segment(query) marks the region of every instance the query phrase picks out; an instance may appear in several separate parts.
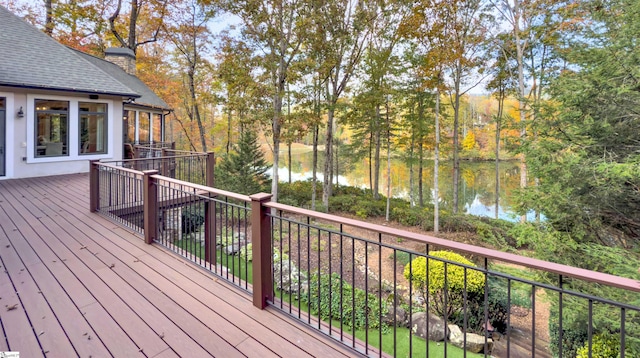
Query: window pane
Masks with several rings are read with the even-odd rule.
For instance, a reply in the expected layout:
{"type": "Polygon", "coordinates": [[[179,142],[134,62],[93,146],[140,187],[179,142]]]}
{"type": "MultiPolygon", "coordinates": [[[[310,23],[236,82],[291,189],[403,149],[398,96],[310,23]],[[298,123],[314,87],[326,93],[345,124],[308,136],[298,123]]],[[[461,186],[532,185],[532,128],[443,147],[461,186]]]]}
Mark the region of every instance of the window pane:
{"type": "Polygon", "coordinates": [[[150,120],[149,113],[147,112],[139,112],[139,141],[141,144],[145,144],[150,142],[150,120]]]}
{"type": "Polygon", "coordinates": [[[35,100],[36,110],[35,116],[36,120],[36,126],[35,157],[64,156],[68,155],[68,111],[69,103],[63,101],[35,100]]]}
{"type": "Polygon", "coordinates": [[[4,98],[0,98],[0,109],[5,109],[6,103],[5,105],[6,99],[4,98]]]}
{"type": "Polygon", "coordinates": [[[123,110],[123,139],[124,143],[135,143],[135,111],[123,110]]]}
{"type": "Polygon", "coordinates": [[[162,122],[161,118],[162,118],[161,114],[154,114],[153,117],[153,141],[156,142],[161,142],[162,140],[162,122]]]}
{"type": "Polygon", "coordinates": [[[84,154],[107,153],[107,117],[106,113],[107,105],[102,103],[87,103],[79,102],[79,108],[80,112],[79,116],[80,122],[79,126],[80,134],[80,141],[79,146],[80,150],[80,154],[84,154]]]}
{"type": "Polygon", "coordinates": [[[106,113],[107,105],[103,103],[79,103],[79,108],[80,112],[85,112],[102,113],[106,113]]]}

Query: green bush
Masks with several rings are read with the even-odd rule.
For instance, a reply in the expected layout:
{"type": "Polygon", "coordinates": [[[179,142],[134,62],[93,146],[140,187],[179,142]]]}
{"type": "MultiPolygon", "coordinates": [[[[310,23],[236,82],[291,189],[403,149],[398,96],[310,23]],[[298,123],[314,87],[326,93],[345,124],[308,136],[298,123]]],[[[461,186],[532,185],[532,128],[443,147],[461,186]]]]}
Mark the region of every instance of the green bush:
{"type": "Polygon", "coordinates": [[[576,358],[618,358],[620,354],[620,339],[619,335],[613,335],[605,333],[601,333],[593,336],[592,338],[591,355],[589,355],[589,346],[588,341],[579,349],[578,349],[576,358]]]}
{"type": "Polygon", "coordinates": [[[204,210],[203,205],[191,205],[183,208],[181,215],[181,219],[182,229],[184,234],[188,234],[197,231],[204,222],[205,221],[204,210]]]}
{"type": "Polygon", "coordinates": [[[300,295],[301,301],[307,303],[312,314],[319,315],[321,319],[325,320],[332,319],[341,320],[346,326],[358,329],[372,328],[385,328],[384,325],[381,327],[381,317],[387,314],[386,303],[378,299],[375,295],[368,293],[361,289],[355,288],[347,282],[342,279],[337,273],[321,275],[319,279],[317,274],[312,275],[309,281],[309,293],[300,295]],[[331,291],[331,298],[328,296],[331,291]],[[320,284],[318,288],[318,279],[320,284]]]}
{"type": "Polygon", "coordinates": [[[469,266],[475,266],[472,262],[460,255],[449,251],[434,251],[429,253],[429,260],[422,256],[416,258],[409,264],[405,266],[404,275],[414,286],[418,290],[423,291],[428,290],[429,296],[429,302],[436,313],[442,316],[450,316],[455,312],[461,310],[464,305],[464,296],[465,286],[468,295],[484,292],[485,275],[479,271],[450,263],[446,263],[446,282],[445,277],[445,260],[469,266]]]}
{"type": "Polygon", "coordinates": [[[241,248],[239,254],[240,258],[249,262],[252,261],[252,243],[248,243],[248,244],[241,248]]]}
{"type": "Polygon", "coordinates": [[[391,208],[390,218],[398,222],[402,225],[411,226],[417,226],[421,225],[423,221],[428,220],[432,220],[431,215],[428,215],[425,209],[417,207],[398,206],[391,208]]]}
{"type": "Polygon", "coordinates": [[[450,232],[475,232],[476,227],[473,222],[474,218],[469,215],[445,215],[440,215],[440,227],[441,231],[450,232]]]}
{"type": "MultiPolygon", "coordinates": [[[[482,334],[485,320],[485,296],[483,292],[468,294],[466,308],[453,312],[450,321],[460,327],[464,327],[466,314],[466,325],[467,329],[478,334],[482,334]]],[[[488,319],[496,331],[504,334],[507,330],[507,324],[509,309],[507,293],[501,289],[497,278],[493,277],[489,277],[488,288],[489,286],[487,308],[488,319]]]]}

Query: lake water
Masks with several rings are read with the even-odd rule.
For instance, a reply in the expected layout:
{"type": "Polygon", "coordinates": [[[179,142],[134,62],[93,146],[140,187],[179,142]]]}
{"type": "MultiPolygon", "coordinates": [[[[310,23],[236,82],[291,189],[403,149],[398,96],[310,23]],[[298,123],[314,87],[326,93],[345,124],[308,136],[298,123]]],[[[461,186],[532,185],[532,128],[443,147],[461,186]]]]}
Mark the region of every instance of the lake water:
{"type": "MultiPolygon", "coordinates": [[[[496,188],[495,161],[479,162],[461,161],[459,188],[459,207],[461,211],[475,215],[496,218],[496,188]]],[[[499,167],[499,193],[498,218],[516,222],[519,218],[511,209],[512,205],[510,194],[519,187],[520,179],[519,161],[502,161],[499,167]]],[[[417,171],[414,166],[414,189],[412,194],[410,189],[409,166],[400,159],[391,159],[391,197],[403,198],[409,201],[411,194],[418,203],[417,171]]],[[[365,188],[369,188],[369,168],[368,159],[351,162],[338,162],[339,168],[338,184],[365,188]]],[[[441,209],[451,210],[453,195],[453,171],[452,162],[441,162],[439,176],[439,200],[441,209]]],[[[312,152],[292,153],[292,181],[305,180],[312,178],[312,152]]],[[[425,202],[433,202],[433,161],[427,161],[423,173],[423,192],[425,202]]],[[[280,182],[289,182],[286,147],[280,157],[279,178],[280,182]]],[[[387,171],[385,159],[381,167],[380,186],[380,193],[386,196],[387,188],[387,171]]],[[[322,183],[323,158],[320,158],[318,166],[318,180],[322,183]]],[[[534,220],[536,215],[530,212],[527,219],[534,220]]]]}

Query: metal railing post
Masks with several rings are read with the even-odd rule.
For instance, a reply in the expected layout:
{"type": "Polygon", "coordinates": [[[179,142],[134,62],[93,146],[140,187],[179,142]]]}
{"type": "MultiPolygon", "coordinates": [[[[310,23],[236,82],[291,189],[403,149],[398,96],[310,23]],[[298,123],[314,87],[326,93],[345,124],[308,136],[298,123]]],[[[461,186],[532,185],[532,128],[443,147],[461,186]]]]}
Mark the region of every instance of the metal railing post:
{"type": "Polygon", "coordinates": [[[144,170],[143,183],[143,202],[144,234],[145,243],[150,244],[157,238],[158,208],[158,197],[156,181],[152,176],[158,174],[158,170],[144,170]]]}
{"type": "Polygon", "coordinates": [[[167,153],[168,152],[164,149],[166,148],[161,148],[160,163],[160,174],[164,176],[168,176],[168,164],[166,159],[167,153]]]}
{"type": "Polygon", "coordinates": [[[260,193],[249,196],[251,199],[251,212],[253,271],[253,305],[263,310],[267,306],[267,302],[273,300],[273,289],[272,264],[273,258],[271,250],[271,221],[267,213],[269,209],[263,206],[263,203],[270,201],[272,194],[260,193]]]}
{"type": "Polygon", "coordinates": [[[215,244],[216,227],[215,223],[216,215],[216,205],[215,201],[211,200],[207,200],[204,205],[205,213],[204,232],[205,238],[204,242],[205,250],[205,262],[211,263],[212,267],[216,267],[217,261],[215,249],[216,243],[215,244]]]}
{"type": "Polygon", "coordinates": [[[98,164],[99,160],[90,160],[90,170],[89,174],[90,184],[90,212],[94,212],[98,211],[99,207],[99,193],[100,189],[99,176],[99,169],[98,164]]]}
{"type": "Polygon", "coordinates": [[[206,164],[206,186],[210,187],[214,187],[214,179],[215,161],[215,157],[214,152],[209,152],[207,153],[206,164]]]}

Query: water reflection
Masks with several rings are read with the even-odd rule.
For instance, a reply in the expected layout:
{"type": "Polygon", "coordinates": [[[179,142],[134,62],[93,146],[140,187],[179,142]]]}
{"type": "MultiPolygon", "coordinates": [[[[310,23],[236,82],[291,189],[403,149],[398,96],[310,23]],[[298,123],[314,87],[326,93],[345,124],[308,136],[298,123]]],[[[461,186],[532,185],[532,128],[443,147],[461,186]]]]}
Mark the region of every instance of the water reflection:
{"type": "MultiPolygon", "coordinates": [[[[459,208],[465,212],[476,216],[496,217],[496,185],[495,162],[471,162],[463,161],[461,164],[459,186],[459,208]]],[[[520,179],[518,161],[506,161],[500,163],[498,174],[499,178],[499,204],[497,208],[497,217],[505,220],[514,221],[519,219],[512,210],[512,203],[511,199],[513,191],[519,187],[520,179]]],[[[410,189],[410,173],[408,165],[400,159],[393,159],[391,163],[391,196],[419,202],[418,191],[418,181],[417,167],[414,167],[414,189],[410,189]]],[[[370,188],[369,167],[368,159],[358,161],[338,163],[338,184],[366,188],[370,188]]],[[[452,162],[445,162],[440,164],[439,189],[439,199],[440,207],[444,210],[451,210],[453,194],[452,162]]],[[[292,154],[291,173],[292,181],[306,180],[312,178],[312,152],[292,154]]],[[[423,202],[433,202],[434,193],[433,188],[433,161],[427,161],[423,171],[423,202]]],[[[286,152],[280,156],[280,167],[278,171],[280,182],[289,182],[289,173],[286,152]]],[[[386,195],[387,189],[387,170],[385,161],[384,165],[380,170],[381,174],[379,187],[381,193],[386,195]]],[[[324,163],[320,152],[317,177],[319,181],[323,181],[322,170],[324,163]]],[[[535,220],[535,213],[530,213],[527,220],[535,220]]]]}

